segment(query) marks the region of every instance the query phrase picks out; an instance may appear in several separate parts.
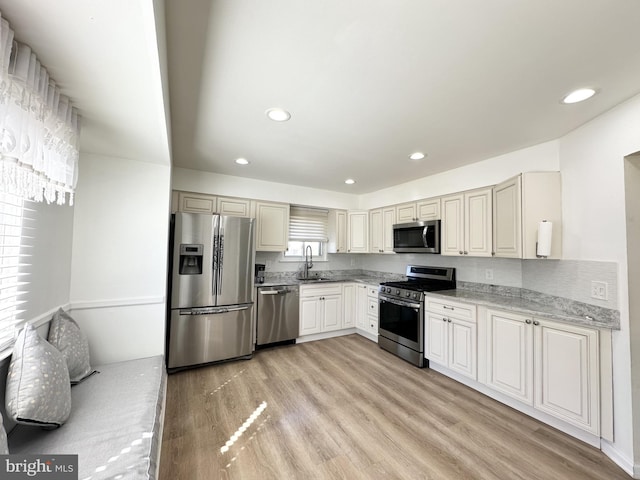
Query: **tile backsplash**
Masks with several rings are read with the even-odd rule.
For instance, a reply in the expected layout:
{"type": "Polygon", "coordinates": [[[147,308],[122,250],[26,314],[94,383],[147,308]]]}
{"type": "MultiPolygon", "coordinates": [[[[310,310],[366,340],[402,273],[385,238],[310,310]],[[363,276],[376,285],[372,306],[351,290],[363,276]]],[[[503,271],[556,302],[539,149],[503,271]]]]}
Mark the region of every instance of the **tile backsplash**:
{"type": "MultiPolygon", "coordinates": [[[[399,274],[404,274],[407,264],[455,267],[458,281],[524,289],[569,299],[610,309],[618,310],[617,275],[617,264],[613,262],[538,259],[534,260],[470,257],[455,257],[427,254],[329,254],[326,262],[314,260],[313,271],[363,270],[399,274]],[[599,300],[590,297],[591,284],[593,280],[606,282],[608,289],[608,300],[599,300]]],[[[296,272],[303,264],[298,262],[282,262],[280,253],[256,252],[256,263],[267,263],[267,272],[296,272]]]]}

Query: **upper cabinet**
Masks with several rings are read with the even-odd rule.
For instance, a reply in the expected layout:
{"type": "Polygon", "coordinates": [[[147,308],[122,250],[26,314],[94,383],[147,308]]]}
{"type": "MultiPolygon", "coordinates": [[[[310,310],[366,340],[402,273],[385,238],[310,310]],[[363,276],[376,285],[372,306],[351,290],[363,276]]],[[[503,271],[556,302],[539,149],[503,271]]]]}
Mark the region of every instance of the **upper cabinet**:
{"type": "Polygon", "coordinates": [[[369,249],[369,241],[368,237],[369,231],[369,211],[348,211],[347,218],[347,229],[348,253],[368,253],[369,249]]]}
{"type": "Polygon", "coordinates": [[[330,210],[328,216],[328,253],[347,253],[347,210],[330,210]]]}
{"type": "Polygon", "coordinates": [[[272,251],[281,252],[286,251],[288,246],[289,226],[289,204],[262,202],[256,202],[256,251],[272,251]]]}
{"type": "Polygon", "coordinates": [[[465,192],[459,194],[442,197],[441,255],[491,256],[492,252],[492,188],[485,188],[465,192]]]}
{"type": "Polygon", "coordinates": [[[223,215],[245,217],[252,217],[250,208],[251,201],[247,199],[227,197],[218,197],[217,204],[216,213],[223,215]]]}
{"type": "Polygon", "coordinates": [[[539,223],[545,220],[552,222],[552,233],[551,254],[548,258],[558,259],[562,257],[561,190],[561,180],[559,172],[527,172],[512,178],[494,187],[493,198],[493,250],[496,257],[520,258],[531,259],[536,258],[536,247],[539,223]]]}
{"type": "Polygon", "coordinates": [[[369,211],[369,224],[370,230],[369,239],[370,243],[369,250],[372,253],[393,253],[393,224],[397,223],[395,219],[396,211],[395,207],[387,207],[369,211]]]}
{"type": "Polygon", "coordinates": [[[211,214],[216,213],[216,205],[217,197],[212,195],[187,192],[178,192],[178,202],[177,211],[189,213],[198,213],[211,214]]]}
{"type": "Polygon", "coordinates": [[[441,218],[440,208],[441,204],[440,198],[436,198],[434,199],[429,199],[397,205],[396,208],[396,223],[408,223],[417,221],[432,220],[437,220],[441,218]]]}

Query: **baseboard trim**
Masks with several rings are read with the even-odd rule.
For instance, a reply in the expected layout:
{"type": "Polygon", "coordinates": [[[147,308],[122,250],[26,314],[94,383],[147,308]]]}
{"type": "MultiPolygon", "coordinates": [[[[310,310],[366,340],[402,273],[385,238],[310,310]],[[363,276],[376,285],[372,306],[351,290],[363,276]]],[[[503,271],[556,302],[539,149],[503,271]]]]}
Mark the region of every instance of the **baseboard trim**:
{"type": "Polygon", "coordinates": [[[118,299],[98,300],[72,301],[71,304],[71,310],[82,310],[93,309],[137,306],[148,305],[165,304],[165,296],[159,297],[143,297],[118,299]]]}
{"type": "Polygon", "coordinates": [[[616,449],[614,445],[604,439],[601,443],[601,451],[617,465],[633,478],[636,479],[640,478],[640,465],[635,464],[616,449]]]}

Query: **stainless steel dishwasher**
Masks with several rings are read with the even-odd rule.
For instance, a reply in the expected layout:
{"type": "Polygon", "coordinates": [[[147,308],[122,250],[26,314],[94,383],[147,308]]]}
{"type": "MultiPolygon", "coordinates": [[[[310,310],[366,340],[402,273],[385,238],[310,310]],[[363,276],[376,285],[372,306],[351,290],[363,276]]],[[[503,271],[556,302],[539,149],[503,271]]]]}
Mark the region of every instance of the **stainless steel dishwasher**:
{"type": "Polygon", "coordinates": [[[295,343],[295,339],[299,336],[299,286],[271,286],[271,287],[258,287],[257,304],[257,328],[256,345],[261,346],[280,343],[295,343]]]}

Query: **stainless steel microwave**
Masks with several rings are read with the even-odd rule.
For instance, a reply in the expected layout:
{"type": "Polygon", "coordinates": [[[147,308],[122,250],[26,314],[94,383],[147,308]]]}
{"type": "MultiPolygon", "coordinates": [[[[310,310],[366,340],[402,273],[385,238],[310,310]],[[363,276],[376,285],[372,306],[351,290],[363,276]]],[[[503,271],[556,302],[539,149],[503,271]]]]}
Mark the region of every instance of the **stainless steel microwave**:
{"type": "Polygon", "coordinates": [[[399,253],[431,253],[440,254],[440,220],[430,220],[417,222],[398,224],[393,225],[393,251],[399,253]]]}

